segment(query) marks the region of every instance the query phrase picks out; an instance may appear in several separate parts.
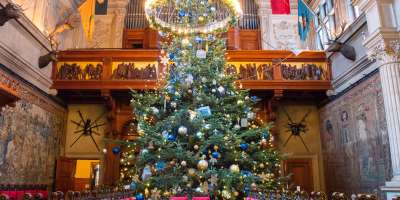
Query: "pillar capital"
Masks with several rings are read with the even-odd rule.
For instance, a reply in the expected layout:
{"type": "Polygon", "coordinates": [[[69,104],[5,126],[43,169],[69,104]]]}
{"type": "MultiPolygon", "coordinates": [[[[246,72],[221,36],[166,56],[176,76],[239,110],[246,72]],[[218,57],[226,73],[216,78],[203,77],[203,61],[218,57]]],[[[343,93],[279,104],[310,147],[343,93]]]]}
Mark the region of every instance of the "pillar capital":
{"type": "Polygon", "coordinates": [[[365,48],[366,47],[369,58],[377,61],[380,66],[384,65],[388,63],[400,63],[400,33],[394,30],[382,30],[371,35],[364,43],[365,48]]]}

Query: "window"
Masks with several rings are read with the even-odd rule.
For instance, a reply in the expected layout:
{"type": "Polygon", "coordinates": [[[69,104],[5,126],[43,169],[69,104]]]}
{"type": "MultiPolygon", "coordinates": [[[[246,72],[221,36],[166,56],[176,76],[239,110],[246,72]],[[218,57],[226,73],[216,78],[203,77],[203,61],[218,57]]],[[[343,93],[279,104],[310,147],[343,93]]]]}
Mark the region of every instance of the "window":
{"type": "Polygon", "coordinates": [[[328,47],[327,43],[329,42],[329,38],[331,38],[331,34],[334,30],[335,26],[335,13],[333,4],[332,0],[324,0],[320,2],[319,6],[315,12],[316,14],[314,21],[317,32],[318,33],[316,37],[316,47],[321,50],[323,50],[327,48],[328,47]]]}
{"type": "Polygon", "coordinates": [[[348,19],[349,22],[352,22],[360,16],[360,12],[358,6],[354,6],[352,2],[352,0],[346,0],[347,11],[348,19]]]}

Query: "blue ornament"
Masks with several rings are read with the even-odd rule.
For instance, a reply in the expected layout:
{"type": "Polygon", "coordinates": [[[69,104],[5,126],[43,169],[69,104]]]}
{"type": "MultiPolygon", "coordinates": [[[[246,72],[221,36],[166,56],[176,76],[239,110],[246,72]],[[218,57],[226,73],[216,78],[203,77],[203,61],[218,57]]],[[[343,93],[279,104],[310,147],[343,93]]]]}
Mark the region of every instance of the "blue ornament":
{"type": "Polygon", "coordinates": [[[170,53],[169,56],[169,57],[172,61],[175,57],[175,54],[174,53],[170,53]]]}
{"type": "Polygon", "coordinates": [[[261,99],[256,96],[252,96],[250,97],[252,102],[255,103],[259,102],[261,99]]]}
{"type": "Polygon", "coordinates": [[[248,149],[249,145],[250,144],[245,143],[241,143],[243,144],[240,144],[240,148],[244,151],[248,149]]]}
{"type": "Polygon", "coordinates": [[[249,187],[245,187],[244,190],[244,192],[247,196],[250,192],[250,188],[249,187]]]}
{"type": "Polygon", "coordinates": [[[165,169],[166,163],[162,161],[160,161],[155,164],[155,168],[159,171],[163,171],[165,169]]]}
{"type": "Polygon", "coordinates": [[[178,13],[178,16],[181,18],[185,17],[186,14],[184,10],[180,10],[178,13]]]}
{"type": "Polygon", "coordinates": [[[204,39],[198,36],[196,36],[195,40],[197,43],[201,43],[203,40],[204,39]]]}
{"type": "Polygon", "coordinates": [[[176,136],[172,134],[168,135],[167,139],[169,142],[173,142],[176,141],[176,136]]]}
{"type": "Polygon", "coordinates": [[[175,93],[175,90],[173,86],[171,85],[170,84],[167,88],[168,93],[172,94],[175,93]]]}
{"type": "Polygon", "coordinates": [[[205,118],[203,117],[208,117],[212,115],[211,110],[209,106],[203,106],[205,107],[201,107],[197,109],[197,112],[199,116],[205,118]]]}
{"type": "Polygon", "coordinates": [[[141,194],[137,194],[136,196],[136,200],[144,200],[144,195],[140,193],[141,194]]]}
{"type": "Polygon", "coordinates": [[[212,157],[216,159],[219,158],[220,158],[220,153],[218,152],[213,152],[212,155],[212,157]]]}
{"type": "Polygon", "coordinates": [[[267,130],[262,133],[262,138],[267,139],[269,138],[269,131],[267,130]]]}
{"type": "Polygon", "coordinates": [[[113,146],[112,151],[114,154],[119,154],[121,152],[121,148],[117,146],[118,147],[114,147],[113,146]]]}
{"type": "Polygon", "coordinates": [[[132,182],[130,185],[130,189],[132,190],[136,190],[137,188],[137,183],[136,182],[132,182]]]}
{"type": "Polygon", "coordinates": [[[242,176],[246,177],[251,176],[251,172],[246,170],[242,170],[241,173],[242,176]]]}

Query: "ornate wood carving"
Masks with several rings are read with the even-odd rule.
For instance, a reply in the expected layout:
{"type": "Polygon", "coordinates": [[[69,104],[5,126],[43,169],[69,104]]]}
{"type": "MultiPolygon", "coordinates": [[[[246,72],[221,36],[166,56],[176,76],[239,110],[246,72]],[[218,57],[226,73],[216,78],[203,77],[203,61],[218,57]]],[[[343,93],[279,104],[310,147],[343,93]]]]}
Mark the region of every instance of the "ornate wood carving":
{"type": "Polygon", "coordinates": [[[135,63],[122,63],[118,65],[116,69],[115,68],[112,75],[112,79],[121,80],[137,80],[146,79],[153,80],[157,78],[157,74],[156,65],[154,64],[148,64],[145,68],[141,68],[135,67],[135,63]]]}
{"type": "Polygon", "coordinates": [[[57,72],[56,76],[58,80],[100,80],[102,76],[103,69],[103,65],[99,63],[95,65],[93,64],[88,64],[84,67],[76,63],[71,63],[73,64],[67,63],[63,63],[60,67],[57,71],[57,72]]]}

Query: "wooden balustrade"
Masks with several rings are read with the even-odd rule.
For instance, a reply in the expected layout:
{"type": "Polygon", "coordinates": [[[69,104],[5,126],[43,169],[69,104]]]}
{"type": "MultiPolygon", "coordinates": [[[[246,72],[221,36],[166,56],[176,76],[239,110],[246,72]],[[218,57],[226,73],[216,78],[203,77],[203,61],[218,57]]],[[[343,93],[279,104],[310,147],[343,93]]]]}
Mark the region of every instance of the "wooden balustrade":
{"type": "MultiPolygon", "coordinates": [[[[27,192],[20,196],[14,196],[7,193],[11,191],[3,190],[6,188],[1,188],[0,193],[0,200],[43,200],[47,199],[56,200],[91,200],[114,199],[134,199],[136,192],[132,190],[118,189],[102,188],[97,190],[89,191],[68,191],[65,195],[63,192],[59,191],[52,192],[49,196],[41,193],[27,192]]],[[[290,191],[286,190],[282,191],[278,190],[279,191],[272,191],[268,193],[262,194],[255,192],[254,194],[250,193],[249,196],[255,199],[262,199],[285,200],[350,200],[348,199],[357,200],[376,200],[378,199],[376,194],[354,194],[349,197],[343,193],[335,192],[330,195],[328,195],[323,192],[314,192],[309,193],[305,191],[290,191]]]]}
{"type": "MultiPolygon", "coordinates": [[[[53,67],[53,77],[54,83],[53,88],[58,89],[113,89],[117,90],[126,89],[155,89],[160,86],[163,81],[162,74],[165,68],[159,61],[159,50],[75,50],[73,51],[64,51],[59,54],[59,61],[53,67]]],[[[226,68],[226,74],[236,74],[238,78],[237,85],[245,89],[264,90],[326,90],[330,89],[331,73],[330,66],[325,57],[324,52],[310,51],[304,52],[297,56],[289,51],[228,51],[226,57],[228,62],[226,68]]]]}

